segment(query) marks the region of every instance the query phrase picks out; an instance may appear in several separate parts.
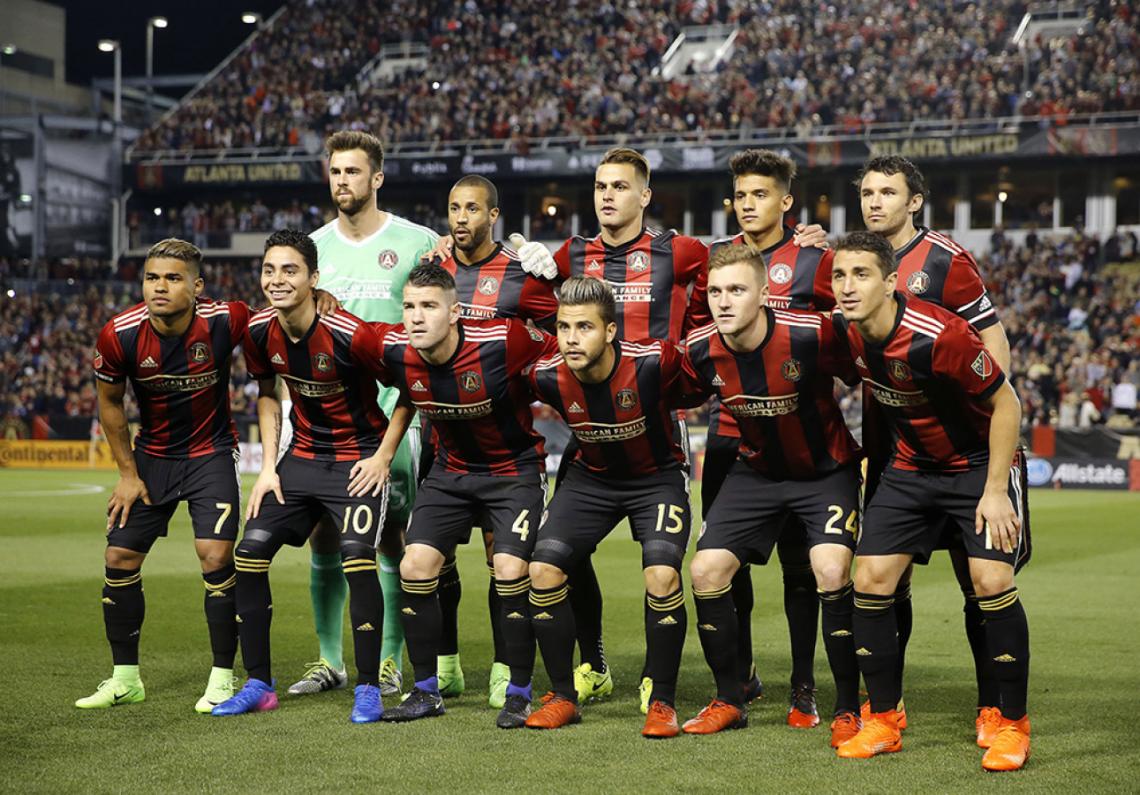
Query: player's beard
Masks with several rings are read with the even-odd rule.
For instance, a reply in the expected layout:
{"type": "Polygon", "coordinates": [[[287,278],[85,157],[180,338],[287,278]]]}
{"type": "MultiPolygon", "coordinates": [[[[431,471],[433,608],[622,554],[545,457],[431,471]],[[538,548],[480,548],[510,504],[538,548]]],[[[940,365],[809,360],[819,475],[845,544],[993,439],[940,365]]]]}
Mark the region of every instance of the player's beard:
{"type": "Polygon", "coordinates": [[[486,242],[490,235],[490,227],[485,227],[481,229],[467,229],[469,235],[466,243],[462,244],[455,237],[453,232],[452,236],[455,241],[455,247],[464,252],[465,255],[469,255],[477,251],[486,242]]]}
{"type": "Polygon", "coordinates": [[[357,215],[370,204],[373,197],[367,194],[359,197],[352,194],[351,200],[346,202],[347,197],[341,196],[334,197],[335,202],[340,213],[347,216],[352,217],[357,215]]]}

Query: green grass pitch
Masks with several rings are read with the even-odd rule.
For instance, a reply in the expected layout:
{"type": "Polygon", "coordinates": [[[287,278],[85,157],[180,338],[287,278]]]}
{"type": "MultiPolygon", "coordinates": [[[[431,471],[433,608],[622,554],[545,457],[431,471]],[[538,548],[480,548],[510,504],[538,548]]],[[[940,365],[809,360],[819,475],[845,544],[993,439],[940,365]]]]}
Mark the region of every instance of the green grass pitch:
{"type": "MultiPolygon", "coordinates": [[[[1140,625],[1134,603],[1140,566],[1139,500],[1135,494],[1095,492],[1032,492],[1035,558],[1019,581],[1032,632],[1031,714],[1034,733],[1033,757],[1024,771],[996,779],[983,773],[972,735],[974,677],[962,626],[961,600],[945,555],[917,571],[914,583],[915,618],[906,688],[910,722],[902,753],[866,761],[838,760],[827,744],[826,723],[809,732],[784,727],[789,662],[778,566],[756,569],[757,607],[753,616],[756,658],[767,696],[751,708],[748,730],[652,743],[641,738],[636,688],[644,648],[638,549],[621,528],[601,545],[596,560],[604,592],[607,653],[618,683],[613,700],[585,708],[583,724],[555,732],[499,731],[485,699],[490,646],[481,551],[470,545],[459,552],[465,592],[461,608],[461,650],[469,692],[449,702],[447,716],[410,725],[350,725],[350,690],[282,701],[278,712],[221,720],[193,713],[210,665],[202,608],[202,587],[185,512],[180,510],[169,537],[156,545],[143,571],[148,605],[140,660],[149,699],[143,704],[85,713],[71,706],[111,672],[101,619],[102,519],[113,473],[0,471],[1,607],[5,686],[0,722],[0,790],[18,792],[208,791],[212,792],[427,791],[610,792],[614,791],[965,792],[978,790],[1124,792],[1140,788],[1136,724],[1140,625]]],[[[307,589],[308,552],[286,547],[272,568],[275,609],[274,665],[282,690],[316,654],[307,589]]],[[[714,692],[694,627],[689,628],[678,696],[682,720],[696,713],[714,692]]],[[[815,659],[821,711],[829,709],[833,695],[821,642],[815,659]]],[[[540,693],[546,682],[540,661],[535,685],[540,693]]]]}

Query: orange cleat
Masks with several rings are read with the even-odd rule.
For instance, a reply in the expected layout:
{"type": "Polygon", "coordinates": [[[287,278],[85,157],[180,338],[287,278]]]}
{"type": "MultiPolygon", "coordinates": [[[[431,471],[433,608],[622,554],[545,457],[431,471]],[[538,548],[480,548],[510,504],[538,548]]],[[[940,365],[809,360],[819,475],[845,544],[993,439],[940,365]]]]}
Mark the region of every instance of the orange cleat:
{"type": "Polygon", "coordinates": [[[747,714],[743,709],[727,702],[715,699],[695,717],[687,721],[683,726],[683,732],[691,734],[711,734],[726,730],[743,728],[747,726],[747,714]]]}
{"type": "Polygon", "coordinates": [[[815,690],[812,686],[805,684],[792,685],[789,709],[786,720],[789,727],[800,729],[812,729],[820,723],[815,695],[815,690]]]}
{"type": "Polygon", "coordinates": [[[543,706],[529,715],[526,720],[526,727],[534,729],[555,729],[580,722],[581,715],[576,702],[556,694],[549,694],[550,698],[543,697],[543,706]]]}
{"type": "Polygon", "coordinates": [[[872,713],[855,736],[841,744],[837,750],[837,755],[842,758],[870,758],[878,754],[898,752],[902,749],[901,735],[897,722],[897,713],[893,711],[881,713],[872,713]]]}
{"type": "Polygon", "coordinates": [[[979,747],[987,749],[991,747],[1001,725],[1002,717],[999,707],[983,707],[978,709],[978,714],[975,722],[977,743],[979,747]]]}
{"type": "Polygon", "coordinates": [[[862,729],[863,723],[859,716],[849,711],[837,713],[830,725],[831,735],[830,745],[834,748],[838,748],[842,744],[853,737],[862,729]]]}
{"type": "Polygon", "coordinates": [[[1030,723],[1027,715],[1016,721],[1003,718],[991,745],[982,758],[982,769],[993,772],[1003,772],[1021,769],[1030,756],[1030,723]]]}
{"type": "MultiPolygon", "coordinates": [[[[908,728],[907,714],[904,701],[900,699],[896,708],[898,729],[901,731],[908,728]]],[[[868,721],[871,715],[870,701],[868,700],[861,705],[860,716],[864,723],[868,721]]]]}
{"type": "Polygon", "coordinates": [[[659,700],[654,700],[649,707],[646,720],[642,732],[642,736],[655,739],[670,738],[680,735],[680,731],[675,708],[659,700]]]}

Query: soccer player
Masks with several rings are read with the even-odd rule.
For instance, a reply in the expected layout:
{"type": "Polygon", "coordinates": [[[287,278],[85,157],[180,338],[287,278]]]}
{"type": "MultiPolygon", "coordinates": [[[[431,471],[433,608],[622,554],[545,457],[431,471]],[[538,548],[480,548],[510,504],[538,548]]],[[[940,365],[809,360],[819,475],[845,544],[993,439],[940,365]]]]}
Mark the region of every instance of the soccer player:
{"type": "MultiPolygon", "coordinates": [[[[557,307],[551,283],[523,272],[514,250],[493,239],[493,228],[499,217],[498,190],[492,182],[480,175],[467,175],[456,182],[448,197],[449,232],[454,243],[451,255],[440,259],[441,266],[455,278],[461,320],[481,320],[502,317],[528,321],[540,328],[552,330],[557,307]]],[[[442,620],[439,663],[440,691],[444,697],[460,694],[465,684],[459,660],[457,614],[461,593],[460,577],[453,559],[448,559],[440,570],[438,591],[442,620]]],[[[490,577],[488,599],[494,645],[494,655],[489,684],[489,703],[498,710],[504,708],[510,679],[505,638],[500,622],[501,606],[495,583],[493,560],[494,534],[484,527],[484,540],[490,577]]],[[[429,441],[424,443],[420,476],[424,477],[434,455],[429,441]]]]}
{"type": "Polygon", "coordinates": [[[859,731],[858,670],[852,638],[853,597],[850,576],[859,512],[859,450],[847,428],[834,394],[834,376],[854,384],[858,379],[842,338],[838,337],[829,318],[818,313],[773,309],[767,306],[769,264],[763,254],[748,246],[723,246],[709,260],[709,301],[716,322],[689,334],[685,361],[686,387],[700,402],[713,392],[736,421],[742,438],[738,458],[706,517],[691,569],[701,642],[717,683],[717,697],[683,728],[687,733],[706,734],[746,725],[744,684],[738,672],[738,619],[730,589],[733,577],[745,562],[766,563],[790,513],[803,524],[810,547],[810,560],[822,607],[825,644],[837,689],[831,743],[835,747],[859,731]]]}
{"type": "MultiPolygon", "coordinates": [[[[749,246],[760,252],[767,266],[768,307],[828,311],[835,305],[830,282],[831,250],[797,245],[795,233],[783,223],[792,206],[791,183],[797,173],[793,160],[770,150],[747,149],[733,155],[729,164],[733,179],[733,210],[742,231],[734,236],[716,241],[710,246],[710,257],[724,246],[749,246]]],[[[783,580],[784,604],[792,655],[791,687],[786,723],[795,728],[811,728],[819,724],[813,669],[819,607],[806,533],[798,520],[791,518],[777,542],[783,580]]],[[[719,400],[712,401],[701,485],[702,518],[706,517],[738,456],[741,435],[733,414],[721,411],[719,400]]],[[[744,560],[732,580],[732,597],[738,620],[738,650],[741,681],[746,683],[745,704],[763,693],[753,662],[751,627],[753,592],[750,563],[744,560]]]]}
{"type": "MultiPolygon", "coordinates": [[[[921,211],[928,193],[923,175],[910,160],[897,156],[882,156],[867,161],[857,179],[863,219],[867,229],[888,239],[898,259],[897,288],[907,296],[920,299],[948,309],[966,320],[977,332],[990,355],[1005,372],[1009,372],[1010,352],[1008,340],[980,275],[979,268],[969,252],[944,235],[914,224],[914,216],[921,211]]],[[[998,684],[993,664],[986,652],[984,617],[972,585],[966,552],[951,531],[938,547],[948,547],[953,567],[964,596],[965,627],[973,655],[978,688],[977,712],[975,726],[979,745],[986,748],[1001,722],[998,706],[998,684]]],[[[864,388],[864,423],[863,444],[868,456],[867,500],[872,496],[889,454],[889,441],[881,428],[882,419],[868,388],[864,388]]],[[[906,571],[895,596],[895,611],[898,622],[899,642],[898,689],[901,694],[906,647],[913,621],[909,586],[912,569],[906,571]]],[[[1025,539],[1019,553],[1018,569],[1027,562],[1030,552],[1027,502],[1022,507],[1025,523],[1022,529],[1025,539]]],[[[905,705],[899,701],[900,725],[906,727],[905,705]]],[[[1018,465],[1024,467],[1024,455],[1018,452],[1018,465]]]]}
{"type": "Polygon", "coordinates": [[[528,566],[537,524],[545,506],[546,477],[541,436],[533,430],[528,387],[523,371],[554,348],[553,339],[515,319],[461,320],[455,282],[448,270],[431,262],[413,268],[404,289],[403,326],[377,328],[383,333],[383,365],[422,414],[430,419],[437,444],[436,461],[420,485],[407,535],[407,547],[400,569],[403,596],[401,612],[416,682],[407,699],[384,714],[387,721],[409,721],[445,713],[436,670],[442,618],[438,593],[439,577],[444,561],[453,559],[455,547],[469,538],[472,526],[479,523],[493,533],[493,568],[499,603],[504,656],[510,679],[496,725],[505,729],[521,727],[530,713],[531,683],[535,651],[526,602],[529,589],[528,566]]]}
{"type": "Polygon", "coordinates": [[[896,252],[886,237],[865,231],[852,234],[837,247],[833,268],[833,286],[841,316],[837,322],[847,339],[858,370],[880,408],[892,440],[891,459],[867,507],[857,549],[854,624],[856,652],[870,698],[871,713],[860,732],[837,748],[839,757],[862,758],[900,750],[897,626],[893,602],[899,580],[912,561],[926,563],[944,527],[931,516],[946,516],[965,549],[973,588],[984,616],[987,653],[997,670],[1001,724],[981,764],[990,771],[1021,769],[1029,754],[1029,720],[1026,713],[1029,655],[1028,627],[1013,576],[1020,540],[1021,471],[1011,464],[1017,444],[1021,411],[1019,401],[1003,372],[971,326],[955,313],[895,290],[898,276],[896,252]]]}
{"type": "Polygon", "coordinates": [[[283,544],[302,546],[323,513],[338,523],[342,563],[349,586],[357,678],[351,720],[360,724],[379,720],[383,710],[379,686],[380,644],[383,612],[382,595],[376,573],[376,540],[384,521],[390,465],[413,413],[408,405],[397,405],[390,422],[377,403],[377,379],[389,380],[379,361],[379,340],[369,326],[343,310],[326,317],[318,316],[312,294],[319,278],[316,244],[305,234],[285,228],[267,237],[261,275],[261,286],[272,306],[251,317],[243,346],[250,375],[259,382],[258,416],[263,448],[262,469],[248,502],[245,529],[235,555],[237,574],[237,610],[243,660],[250,677],[241,691],[212,710],[215,717],[276,709],[277,699],[271,674],[270,637],[272,606],[268,572],[272,560],[283,544]],[[278,374],[285,381],[292,399],[293,435],[286,454],[278,461],[282,406],[275,389],[278,374]]]}
{"type": "Polygon", "coordinates": [[[568,575],[622,519],[628,518],[634,539],[641,543],[646,592],[645,618],[650,704],[642,735],[653,738],[673,737],[680,733],[674,705],[676,682],[687,625],[680,570],[691,526],[686,456],[676,435],[674,417],[667,403],[681,372],[681,354],[668,340],[620,341],[613,290],[603,281],[575,275],[560,285],[557,326],[559,353],[537,363],[531,374],[535,394],[562,414],[580,445],[540,524],[530,570],[532,623],[552,685],[552,693],[526,721],[527,727],[551,730],[580,720],[573,662],[576,617],[568,601],[568,575]]]}
{"type": "MultiPolygon", "coordinates": [[[[401,319],[401,290],[410,270],[437,245],[438,234],[377,207],[377,192],[383,184],[384,150],[378,138],[362,131],[339,131],[326,140],[331,197],[337,209],[337,218],[311,234],[317,247],[323,288],[339,299],[345,310],[369,322],[399,323],[401,319]]],[[[381,529],[379,575],[385,598],[385,617],[382,644],[381,688],[386,696],[400,692],[402,681],[403,636],[398,612],[399,598],[398,566],[403,544],[402,535],[414,501],[419,438],[418,426],[413,426],[398,449],[390,471],[391,486],[386,525],[381,529]]],[[[310,586],[320,656],[288,690],[289,694],[307,694],[346,686],[342,646],[346,583],[341,573],[337,523],[325,520],[311,539],[312,559],[310,586]]],[[[390,417],[397,400],[397,390],[380,388],[380,408],[390,417]]]]}
{"type": "Polygon", "coordinates": [[[244,304],[202,301],[201,252],[187,241],[166,238],[150,248],[144,261],[143,302],[115,316],[104,326],[97,341],[94,359],[101,426],[120,472],[108,505],[105,583],[102,595],[104,621],[114,663],[113,673],[92,695],[74,702],[79,708],[102,708],[144,701],[145,691],[139,672],[139,639],[146,609],[140,570],[155,540],[167,534],[168,524],[180,501],[188,503],[205,589],[204,608],[214,660],[207,685],[194,709],[205,714],[233,694],[233,663],[237,647],[234,589],[233,545],[237,535],[240,486],[237,470],[237,434],[229,406],[229,376],[233,350],[245,332],[250,310],[244,304]],[[128,378],[140,407],[141,421],[133,452],[123,403],[128,378]]]}

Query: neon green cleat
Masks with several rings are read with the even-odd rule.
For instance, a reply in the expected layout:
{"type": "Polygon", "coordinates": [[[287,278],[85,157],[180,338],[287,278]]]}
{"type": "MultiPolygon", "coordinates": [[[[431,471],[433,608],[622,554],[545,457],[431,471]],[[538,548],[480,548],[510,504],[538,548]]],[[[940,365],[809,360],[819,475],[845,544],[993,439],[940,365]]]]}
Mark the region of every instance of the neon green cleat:
{"type": "Polygon", "coordinates": [[[145,700],[145,690],[142,681],[126,682],[112,678],[103,681],[92,695],[76,700],[75,707],[83,709],[102,709],[125,704],[139,703],[145,700]]]}
{"type": "Polygon", "coordinates": [[[651,678],[647,676],[641,679],[639,686],[640,707],[642,714],[648,714],[648,711],[653,688],[653,683],[651,678]]]}
{"type": "Polygon", "coordinates": [[[497,709],[501,709],[505,706],[507,689],[510,679],[510,668],[504,663],[494,662],[491,668],[489,680],[489,705],[497,709]]]}
{"type": "Polygon", "coordinates": [[[461,667],[459,654],[437,656],[437,676],[440,695],[445,698],[456,697],[463,693],[465,688],[465,678],[461,667]]]}
{"type": "Polygon", "coordinates": [[[195,711],[202,714],[208,714],[212,712],[214,707],[233,697],[237,680],[232,669],[227,669],[216,667],[212,667],[205,692],[195,705],[195,711]]]}
{"type": "Polygon", "coordinates": [[[402,674],[394,658],[388,657],[382,661],[379,672],[379,684],[382,697],[400,696],[402,687],[402,674]]]}
{"type": "Polygon", "coordinates": [[[602,672],[595,672],[589,663],[583,663],[574,669],[574,683],[580,705],[590,701],[601,700],[610,696],[613,691],[613,681],[612,676],[608,668],[602,672]]]}

